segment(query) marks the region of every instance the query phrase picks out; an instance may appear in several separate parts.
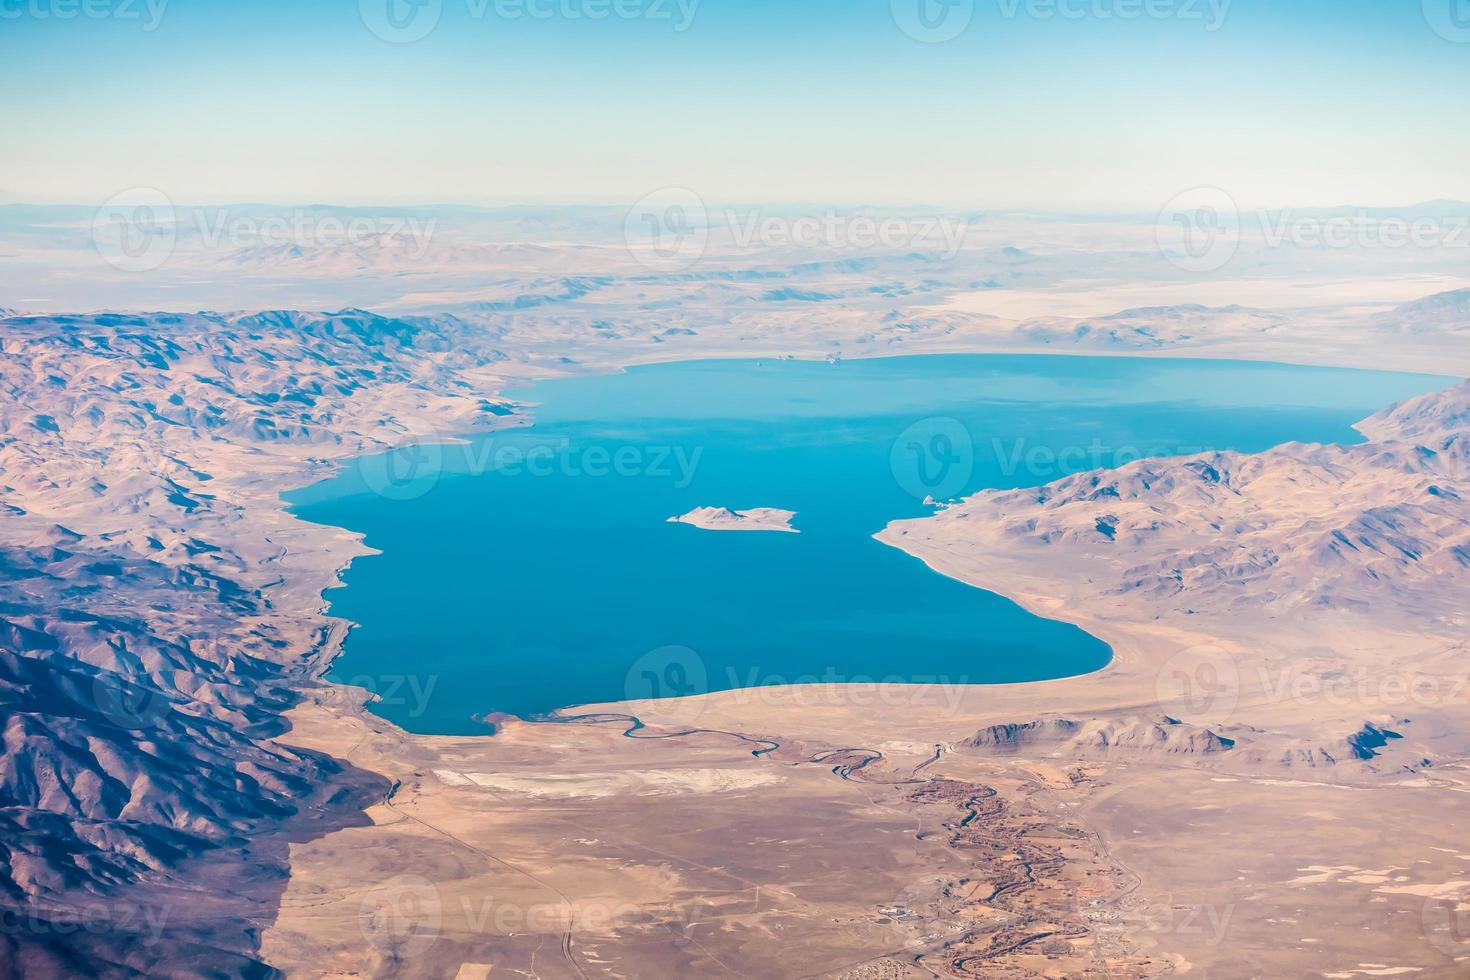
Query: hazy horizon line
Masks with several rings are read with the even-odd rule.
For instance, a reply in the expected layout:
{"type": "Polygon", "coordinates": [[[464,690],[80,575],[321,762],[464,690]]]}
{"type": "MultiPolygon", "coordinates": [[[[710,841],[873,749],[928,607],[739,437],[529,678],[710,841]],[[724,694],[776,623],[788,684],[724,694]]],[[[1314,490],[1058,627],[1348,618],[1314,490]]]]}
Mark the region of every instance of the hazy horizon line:
{"type": "MultiPolygon", "coordinates": [[[[1045,204],[919,201],[889,202],[784,198],[750,199],[701,198],[709,209],[766,207],[797,208],[866,209],[897,212],[976,211],[999,213],[1099,217],[1127,217],[1158,214],[1159,203],[1081,207],[1045,204]]],[[[211,200],[183,199],[169,204],[176,208],[293,208],[350,210],[380,209],[503,212],[521,210],[594,210],[625,211],[638,202],[625,199],[531,200],[480,202],[462,200],[424,201],[385,199],[378,201],[339,202],[313,198],[269,200],[244,198],[211,200]]],[[[1288,209],[1334,211],[1349,210],[1405,210],[1435,206],[1458,206],[1470,208],[1470,199],[1445,196],[1417,200],[1376,203],[1359,201],[1330,203],[1302,202],[1240,205],[1240,210],[1246,213],[1288,209]]],[[[0,209],[23,208],[97,210],[107,203],[72,200],[0,200],[0,209]]],[[[1224,189],[1205,184],[1182,190],[1224,189]]]]}

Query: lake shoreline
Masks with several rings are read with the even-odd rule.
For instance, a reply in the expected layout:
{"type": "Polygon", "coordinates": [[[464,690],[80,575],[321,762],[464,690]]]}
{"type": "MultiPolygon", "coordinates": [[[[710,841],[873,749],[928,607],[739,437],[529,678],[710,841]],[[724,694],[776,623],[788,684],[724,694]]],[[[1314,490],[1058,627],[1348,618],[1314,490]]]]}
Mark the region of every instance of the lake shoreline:
{"type": "MultiPolygon", "coordinates": [[[[353,528],[384,556],[350,569],[331,611],[358,624],[332,677],[372,689],[378,698],[369,710],[423,734],[474,734],[480,717],[546,718],[567,707],[635,697],[798,684],[895,682],[912,675],[939,683],[986,685],[1082,675],[1107,665],[1107,644],[1006,601],[992,589],[981,595],[925,568],[889,560],[868,542],[892,519],[935,512],[929,502],[997,486],[1026,485],[1141,455],[1189,453],[1202,444],[1271,446],[1284,439],[1362,439],[1352,427],[1377,392],[1407,394],[1447,379],[1249,364],[1069,361],[977,355],[879,359],[839,366],[807,362],[705,361],[543,383],[518,398],[538,405],[533,425],[506,426],[489,435],[367,459],[313,491],[314,501],[290,494],[291,512],[318,524],[353,528]],[[800,534],[694,540],[660,530],[690,504],[711,499],[752,505],[774,499],[800,513],[800,534]],[[598,610],[596,635],[556,612],[566,608],[598,610]],[[498,623],[492,637],[456,617],[473,608],[498,623]],[[733,638],[723,620],[736,607],[759,611],[733,638]],[[517,555],[514,565],[482,562],[497,552],[517,555]],[[1292,405],[1275,406],[1282,387],[1293,388],[1292,405]],[[415,647],[452,653],[406,657],[415,647]]],[[[776,529],[775,522],[747,522],[730,510],[715,513],[719,530],[776,529]]]]}
{"type": "MultiPolygon", "coordinates": [[[[530,793],[587,769],[583,757],[626,757],[631,766],[718,763],[733,772],[777,762],[822,769],[823,760],[844,759],[842,780],[861,779],[863,773],[910,765],[957,774],[976,765],[962,745],[979,727],[1042,717],[1128,718],[1158,703],[1157,670],[1184,649],[1219,648],[1245,655],[1252,648],[1286,649],[1299,639],[1256,618],[1196,611],[1189,622],[1149,624],[1130,614],[1099,615],[1056,589],[1053,573],[1034,556],[990,553],[984,578],[931,553],[917,556],[942,574],[964,576],[1041,614],[1070,621],[1110,644],[1115,656],[1104,669],[1081,677],[971,689],[953,712],[936,702],[881,706],[802,700],[798,689],[772,689],[756,704],[732,690],[694,698],[579,706],[577,710],[594,716],[546,724],[510,720],[495,740],[448,736],[415,736],[374,721],[375,736],[364,728],[365,717],[331,735],[314,711],[302,714],[301,734],[327,738],[328,747],[375,746],[368,753],[406,781],[418,819],[438,827],[458,811],[496,813],[480,786],[492,782],[472,769],[478,764],[500,774],[493,784],[519,787],[515,793],[530,793]],[[447,774],[409,778],[410,771],[447,774]]],[[[1174,762],[1169,755],[1140,755],[1122,769],[1096,758],[1112,785],[1131,796],[1156,796],[1166,786],[1187,786],[1193,794],[1231,792],[1238,820],[1258,809],[1266,813],[1282,793],[1324,811],[1345,808],[1362,821],[1354,793],[1408,793],[1439,813],[1438,798],[1413,789],[1396,791],[1369,767],[1282,775],[1261,758],[1221,754],[1174,762]]],[[[1084,783],[1060,794],[1100,829],[1112,824],[1084,783]]],[[[1356,617],[1332,627],[1332,635],[1387,637],[1382,628],[1356,617]]],[[[1020,744],[1015,764],[1035,768],[1046,756],[1020,744]]],[[[496,818],[502,832],[528,844],[530,828],[496,818]]],[[[601,784],[577,774],[579,791],[610,802],[601,784]]],[[[1273,708],[1242,697],[1243,722],[1273,708]]],[[[1193,963],[1218,955],[1207,946],[1186,942],[1193,963]]],[[[1330,733],[1340,711],[1330,710],[1315,723],[1330,733]]],[[[814,804],[828,791],[802,780],[814,804]]],[[[1137,893],[1150,903],[1163,900],[1153,885],[1137,893]]],[[[1177,956],[1178,935],[1154,955],[1177,956]]],[[[1314,846],[1301,841],[1297,863],[1307,863],[1314,846]]],[[[315,847],[310,869],[335,852],[315,847]]],[[[266,948],[293,962],[278,940],[266,948]]],[[[395,850],[409,845],[385,830],[395,850]]],[[[1380,962],[1405,962],[1380,949],[1380,962]]],[[[1239,721],[1222,730],[1238,740],[1239,721]]],[[[1292,963],[1290,949],[1282,949],[1277,962],[1292,963]]],[[[1178,875],[1163,880],[1179,895],[1178,875]]],[[[279,927],[282,938],[298,927],[288,922],[279,927]]],[[[717,791],[708,802],[733,805],[717,791]]],[[[1185,718],[1167,736],[1195,723],[1185,718]]],[[[649,779],[637,768],[626,778],[649,779]]],[[[453,929],[443,940],[453,949],[453,929]]],[[[1109,850],[1128,843],[1117,837],[1109,850]]]]}

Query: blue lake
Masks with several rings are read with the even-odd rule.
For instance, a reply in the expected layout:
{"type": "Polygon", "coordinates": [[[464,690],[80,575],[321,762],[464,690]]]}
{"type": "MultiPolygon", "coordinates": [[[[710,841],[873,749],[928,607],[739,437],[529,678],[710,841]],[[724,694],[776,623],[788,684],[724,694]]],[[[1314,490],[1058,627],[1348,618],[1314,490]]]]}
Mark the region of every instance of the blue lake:
{"type": "Polygon", "coordinates": [[[288,495],[293,511],[306,520],[358,530],[383,554],[356,560],[330,598],[333,613],[358,623],[329,676],[379,693],[374,711],[412,731],[441,734],[486,732],[476,718],[498,712],[530,717],[573,705],[786,682],[936,681],[979,684],[1057,678],[1098,670],[1111,658],[1106,645],[1074,627],[1034,617],[1003,598],[953,581],[870,537],[892,520],[929,514],[925,496],[945,499],[982,489],[1038,485],[1067,474],[1136,458],[1217,449],[1259,451],[1287,441],[1361,442],[1351,425],[1391,402],[1450,385],[1452,378],[1237,362],[1050,356],[944,355],[843,362],[721,360],[652,365],[617,374],[547,381],[508,397],[533,406],[534,426],[477,437],[470,446],[419,446],[358,461],[330,480],[288,495]],[[789,508],[800,534],[708,531],[666,521],[699,505],[789,508]]]}

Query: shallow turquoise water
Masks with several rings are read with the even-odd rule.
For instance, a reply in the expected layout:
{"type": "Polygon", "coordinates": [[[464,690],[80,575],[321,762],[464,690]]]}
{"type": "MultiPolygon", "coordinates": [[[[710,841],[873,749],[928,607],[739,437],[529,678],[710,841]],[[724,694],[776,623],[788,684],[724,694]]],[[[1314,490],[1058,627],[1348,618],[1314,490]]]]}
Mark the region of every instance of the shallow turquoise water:
{"type": "Polygon", "coordinates": [[[484,732],[474,717],[497,711],[530,717],[571,705],[775,683],[886,680],[977,684],[1054,678],[1097,670],[1111,657],[1106,645],[1076,628],[1032,616],[1006,600],[930,572],[921,562],[871,539],[889,520],[928,514],[923,496],[946,498],[983,488],[1040,485],[1067,473],[1137,458],[1214,448],[1258,451],[1286,441],[1362,441],[1350,425],[1393,401],[1450,385],[1450,378],[1235,362],[1031,356],[925,356],[851,362],[711,361],[647,366],[621,374],[544,382],[512,396],[535,404],[535,427],[484,436],[468,447],[417,447],[360,461],[337,478],[289,495],[294,511],[307,520],[360,530],[382,555],[357,560],[346,575],[347,588],[329,593],[333,613],[358,622],[331,676],[378,692],[375,711],[412,731],[445,734],[484,732]],[[700,505],[791,508],[800,534],[704,531],[665,520],[700,505]]]}

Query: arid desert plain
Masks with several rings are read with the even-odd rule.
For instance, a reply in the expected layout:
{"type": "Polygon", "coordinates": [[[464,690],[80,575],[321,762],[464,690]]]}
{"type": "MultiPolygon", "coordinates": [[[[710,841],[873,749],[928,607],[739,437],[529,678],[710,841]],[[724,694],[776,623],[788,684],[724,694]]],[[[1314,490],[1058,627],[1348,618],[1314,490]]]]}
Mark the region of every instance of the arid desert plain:
{"type": "MultiPolygon", "coordinates": [[[[969,214],[958,252],[939,265],[922,250],[747,249],[714,237],[697,267],[663,269],[590,218],[554,211],[535,225],[490,210],[408,255],[390,235],[345,247],[181,251],[132,308],[205,309],[228,290],[281,297],[280,308],[255,312],[72,313],[42,304],[0,318],[0,693],[5,705],[0,966],[5,974],[360,977],[1202,977],[1450,977],[1470,974],[1470,606],[1470,382],[1470,291],[1437,256],[1385,270],[1380,254],[1262,251],[1246,272],[1197,280],[1140,246],[1154,225],[969,214]],[[928,353],[1049,354],[1260,361],[1418,372],[1452,380],[1358,422],[1361,441],[1148,458],[933,503],[929,515],[873,528],[878,540],[955,579],[1087,632],[1113,650],[1106,668],[1065,679],[991,686],[850,682],[763,686],[572,707],[548,718],[489,717],[479,735],[416,735],[370,710],[390,692],[325,679],[352,630],[330,607],[345,570],[375,550],[357,531],[302,521],[280,498],[392,448],[436,447],[537,421],[536,408],[505,395],[539,379],[601,375],[641,364],[739,356],[833,362],[928,353]]],[[[707,500],[672,532],[801,530],[805,513],[707,500]]],[[[6,232],[45,271],[72,247],[38,224],[6,232]]],[[[35,272],[35,295],[62,291],[64,273],[35,272]]]]}

